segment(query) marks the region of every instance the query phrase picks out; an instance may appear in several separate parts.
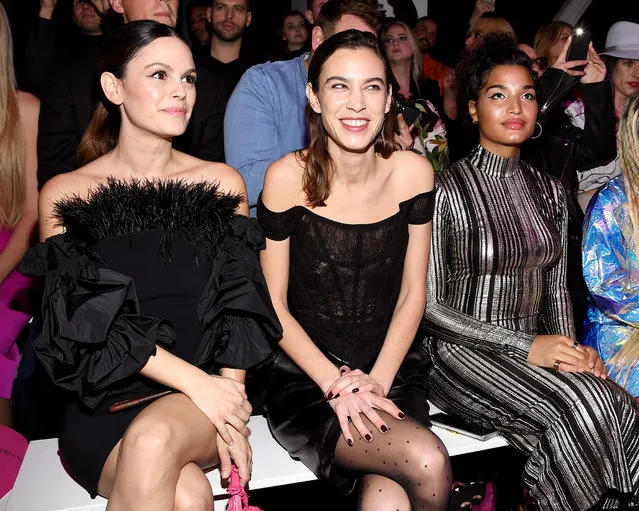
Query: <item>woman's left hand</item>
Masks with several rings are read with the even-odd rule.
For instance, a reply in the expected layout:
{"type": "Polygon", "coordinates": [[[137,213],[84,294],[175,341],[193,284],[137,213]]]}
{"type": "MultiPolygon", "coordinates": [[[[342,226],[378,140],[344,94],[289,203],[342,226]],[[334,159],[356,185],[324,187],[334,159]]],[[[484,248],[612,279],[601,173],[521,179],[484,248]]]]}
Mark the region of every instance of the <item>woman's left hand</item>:
{"type": "Polygon", "coordinates": [[[605,380],[607,376],[605,365],[603,361],[599,356],[597,350],[589,346],[585,346],[588,356],[588,365],[591,369],[592,374],[605,380]]]}
{"type": "Polygon", "coordinates": [[[370,392],[381,397],[386,397],[386,393],[383,386],[369,375],[358,369],[351,370],[344,366],[340,369],[341,377],[335,381],[331,387],[327,391],[325,396],[327,400],[333,399],[341,395],[360,392],[370,392]]]}

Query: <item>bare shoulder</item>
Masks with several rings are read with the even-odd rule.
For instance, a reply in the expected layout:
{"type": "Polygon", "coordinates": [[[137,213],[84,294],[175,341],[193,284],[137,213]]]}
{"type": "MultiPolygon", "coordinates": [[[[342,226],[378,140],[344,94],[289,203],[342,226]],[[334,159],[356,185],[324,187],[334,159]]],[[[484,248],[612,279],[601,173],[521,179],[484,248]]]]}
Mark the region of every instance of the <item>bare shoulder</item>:
{"type": "Polygon", "coordinates": [[[432,190],[434,187],[434,172],[431,164],[425,157],[411,151],[395,151],[389,159],[392,174],[391,179],[400,194],[406,199],[411,198],[418,194],[432,190]]]}
{"type": "Polygon", "coordinates": [[[175,177],[181,178],[193,182],[204,181],[218,184],[221,191],[234,194],[240,194],[246,198],[246,189],[244,181],[240,173],[228,165],[224,163],[211,162],[199,159],[181,152],[174,151],[174,154],[179,158],[177,163],[178,169],[175,177]]]}
{"type": "Polygon", "coordinates": [[[304,171],[304,165],[298,153],[294,152],[286,155],[272,163],[268,168],[265,175],[264,185],[262,193],[262,199],[265,205],[270,209],[274,211],[283,211],[304,203],[302,187],[302,182],[304,171]]]}
{"type": "Polygon", "coordinates": [[[71,172],[57,175],[47,181],[40,191],[39,198],[39,202],[41,206],[49,207],[55,202],[65,198],[74,196],[85,197],[88,193],[91,187],[95,182],[88,174],[82,171],[82,169],[71,172]]]}
{"type": "Polygon", "coordinates": [[[32,94],[22,91],[17,91],[16,94],[19,111],[22,118],[31,121],[35,120],[36,122],[39,115],[40,105],[40,101],[32,94]]]}

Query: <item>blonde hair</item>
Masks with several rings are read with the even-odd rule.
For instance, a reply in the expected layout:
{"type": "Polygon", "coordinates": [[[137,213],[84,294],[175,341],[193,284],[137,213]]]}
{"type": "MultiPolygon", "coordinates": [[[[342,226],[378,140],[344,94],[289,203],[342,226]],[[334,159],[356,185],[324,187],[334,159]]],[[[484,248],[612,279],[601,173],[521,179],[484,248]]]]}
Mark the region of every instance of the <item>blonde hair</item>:
{"type": "Polygon", "coordinates": [[[572,32],[573,28],[570,24],[560,21],[554,21],[550,23],[542,25],[537,31],[534,40],[533,47],[538,56],[543,57],[547,60],[547,67],[551,66],[554,62],[550,62],[549,52],[551,47],[556,43],[560,36],[563,29],[566,28],[572,32]]]}
{"type": "Polygon", "coordinates": [[[25,197],[24,154],[24,143],[22,135],[16,87],[13,57],[13,46],[11,32],[8,17],[4,8],[0,3],[0,227],[14,227],[21,218],[25,197]]]}
{"type": "Polygon", "coordinates": [[[423,75],[423,62],[421,52],[416,38],[411,28],[407,24],[402,21],[395,20],[386,24],[382,31],[381,38],[384,50],[385,51],[385,46],[384,39],[392,26],[399,26],[405,30],[412,49],[411,70],[412,78],[418,88],[419,86],[419,82],[423,75]]]}
{"type": "MultiPolygon", "coordinates": [[[[635,95],[628,103],[619,125],[618,138],[621,158],[622,174],[626,192],[627,202],[627,207],[631,223],[635,246],[635,252],[639,257],[639,96],[635,95]]],[[[634,327],[620,350],[608,361],[621,370],[626,372],[626,382],[634,365],[639,361],[639,328],[634,327]]]]}

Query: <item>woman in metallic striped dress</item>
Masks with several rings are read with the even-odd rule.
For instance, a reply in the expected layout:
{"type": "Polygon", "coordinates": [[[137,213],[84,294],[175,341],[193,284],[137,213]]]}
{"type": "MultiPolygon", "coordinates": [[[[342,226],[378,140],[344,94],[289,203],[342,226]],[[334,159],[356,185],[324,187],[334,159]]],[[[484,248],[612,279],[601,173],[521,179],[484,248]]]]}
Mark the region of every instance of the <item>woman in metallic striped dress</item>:
{"type": "Polygon", "coordinates": [[[537,171],[518,159],[520,145],[534,133],[537,110],[531,60],[502,40],[489,40],[459,67],[460,91],[467,93],[470,118],[479,127],[479,148],[438,176],[431,254],[428,276],[428,302],[422,324],[433,363],[430,370],[431,400],[445,411],[485,427],[497,428],[511,445],[529,456],[522,475],[532,501],[541,510],[586,510],[598,505],[604,508],[639,501],[639,407],[628,393],[607,377],[596,350],[576,344],[567,287],[565,258],[567,217],[563,187],[555,179],[537,171]]]}

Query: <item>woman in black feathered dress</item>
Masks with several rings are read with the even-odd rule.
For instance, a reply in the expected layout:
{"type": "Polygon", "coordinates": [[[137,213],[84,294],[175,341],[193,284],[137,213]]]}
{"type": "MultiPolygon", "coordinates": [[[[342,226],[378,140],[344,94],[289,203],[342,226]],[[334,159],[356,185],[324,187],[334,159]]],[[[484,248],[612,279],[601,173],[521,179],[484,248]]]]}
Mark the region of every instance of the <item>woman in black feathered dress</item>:
{"type": "Polygon", "coordinates": [[[171,28],[149,20],[127,24],[108,38],[103,50],[101,84],[105,95],[81,144],[81,169],[52,178],[41,191],[41,243],[32,249],[20,264],[22,273],[44,277],[43,328],[33,347],[55,384],[77,393],[77,400],[65,410],[64,429],[60,437],[60,454],[66,470],[94,497],[97,493],[109,499],[108,510],[134,509],[171,510],[214,508],[211,488],[202,469],[221,463],[223,478],[230,474],[230,457],[238,467],[244,485],[250,477],[251,455],[246,424],[252,412],[243,387],[244,369],[262,363],[270,354],[270,342],[279,338],[281,331],[256,257],[265,240],[247,215],[246,191],[241,175],[226,165],[201,161],[171,149],[172,137],[185,131],[195,99],[195,72],[190,50],[171,28]],[[165,396],[114,413],[112,405],[163,392],[165,396]]]}

